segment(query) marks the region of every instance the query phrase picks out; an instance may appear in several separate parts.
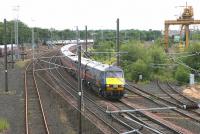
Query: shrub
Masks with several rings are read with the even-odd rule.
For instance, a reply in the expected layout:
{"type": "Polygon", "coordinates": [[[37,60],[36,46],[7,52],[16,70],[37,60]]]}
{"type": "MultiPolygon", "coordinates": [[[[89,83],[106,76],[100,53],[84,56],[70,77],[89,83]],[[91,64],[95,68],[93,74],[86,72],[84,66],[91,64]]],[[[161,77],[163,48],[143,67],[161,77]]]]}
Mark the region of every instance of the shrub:
{"type": "Polygon", "coordinates": [[[189,70],[186,69],[182,66],[178,66],[178,67],[175,73],[175,79],[181,84],[188,83],[189,81],[189,72],[190,74],[189,70]]]}
{"type": "Polygon", "coordinates": [[[148,74],[149,69],[147,65],[143,60],[139,59],[131,65],[131,78],[135,80],[137,82],[139,79],[139,75],[142,75],[143,79],[146,80],[149,78],[149,72],[148,74]]]}

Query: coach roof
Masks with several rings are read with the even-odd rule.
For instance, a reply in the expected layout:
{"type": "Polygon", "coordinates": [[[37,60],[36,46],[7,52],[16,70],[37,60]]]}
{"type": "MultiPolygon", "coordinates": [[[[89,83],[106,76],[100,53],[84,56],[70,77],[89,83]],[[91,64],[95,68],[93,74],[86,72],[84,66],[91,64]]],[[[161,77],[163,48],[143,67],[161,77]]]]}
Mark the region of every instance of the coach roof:
{"type": "MultiPolygon", "coordinates": [[[[88,58],[81,57],[81,64],[86,65],[92,68],[94,68],[101,71],[122,71],[122,69],[116,66],[111,66],[107,64],[103,64],[103,63],[92,60],[88,58]]],[[[78,56],[76,55],[75,57],[74,53],[70,52],[69,49],[71,47],[76,45],[78,44],[70,44],[63,46],[61,49],[61,51],[64,55],[77,62],[78,60],[78,56]]]]}

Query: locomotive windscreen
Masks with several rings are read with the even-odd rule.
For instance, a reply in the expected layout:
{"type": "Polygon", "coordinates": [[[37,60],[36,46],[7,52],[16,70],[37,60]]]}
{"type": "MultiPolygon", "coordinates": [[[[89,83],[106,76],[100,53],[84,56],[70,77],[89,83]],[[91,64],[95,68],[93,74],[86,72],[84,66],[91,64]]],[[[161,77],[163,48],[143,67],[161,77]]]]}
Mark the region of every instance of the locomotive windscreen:
{"type": "Polygon", "coordinates": [[[119,71],[110,71],[106,72],[106,77],[109,78],[122,78],[123,76],[123,72],[119,71]]]}

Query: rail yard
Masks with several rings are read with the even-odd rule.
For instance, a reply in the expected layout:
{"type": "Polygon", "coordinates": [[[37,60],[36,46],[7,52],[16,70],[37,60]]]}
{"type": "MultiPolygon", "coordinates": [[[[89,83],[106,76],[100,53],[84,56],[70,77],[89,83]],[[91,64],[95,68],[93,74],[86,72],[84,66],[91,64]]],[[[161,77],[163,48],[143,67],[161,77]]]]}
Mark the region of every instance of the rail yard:
{"type": "MultiPolygon", "coordinates": [[[[98,30],[90,29],[89,31],[86,25],[84,30],[79,30],[77,25],[74,29],[57,30],[53,28],[48,29],[44,29],[37,27],[30,27],[16,18],[15,20],[0,22],[0,67],[0,134],[111,134],[200,134],[200,33],[198,29],[199,20],[194,18],[194,12],[193,7],[186,2],[186,6],[178,6],[175,8],[181,8],[181,14],[174,20],[163,20],[164,30],[150,30],[126,29],[120,30],[119,18],[116,19],[116,29],[102,29],[98,30]],[[180,25],[179,30],[174,30],[170,29],[170,25],[180,25]],[[195,25],[192,30],[191,25],[195,25]]],[[[16,6],[13,10],[18,13],[20,6],[16,6]]]]}

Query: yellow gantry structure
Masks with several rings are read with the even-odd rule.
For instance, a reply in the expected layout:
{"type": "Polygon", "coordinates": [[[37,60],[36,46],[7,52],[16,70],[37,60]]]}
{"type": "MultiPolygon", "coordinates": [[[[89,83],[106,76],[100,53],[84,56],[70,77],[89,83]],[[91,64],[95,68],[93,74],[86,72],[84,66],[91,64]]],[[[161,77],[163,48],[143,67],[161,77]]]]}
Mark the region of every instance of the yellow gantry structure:
{"type": "MultiPolygon", "coordinates": [[[[168,50],[168,43],[169,39],[168,38],[169,30],[169,26],[172,25],[181,25],[181,30],[180,34],[182,34],[182,31],[185,26],[185,47],[188,48],[189,44],[189,25],[196,24],[200,24],[200,20],[194,20],[193,15],[193,10],[192,6],[187,6],[187,2],[186,5],[182,14],[177,20],[165,20],[165,26],[164,37],[165,43],[164,41],[165,45],[165,49],[168,50]]],[[[181,38],[180,39],[181,41],[181,38]]]]}

